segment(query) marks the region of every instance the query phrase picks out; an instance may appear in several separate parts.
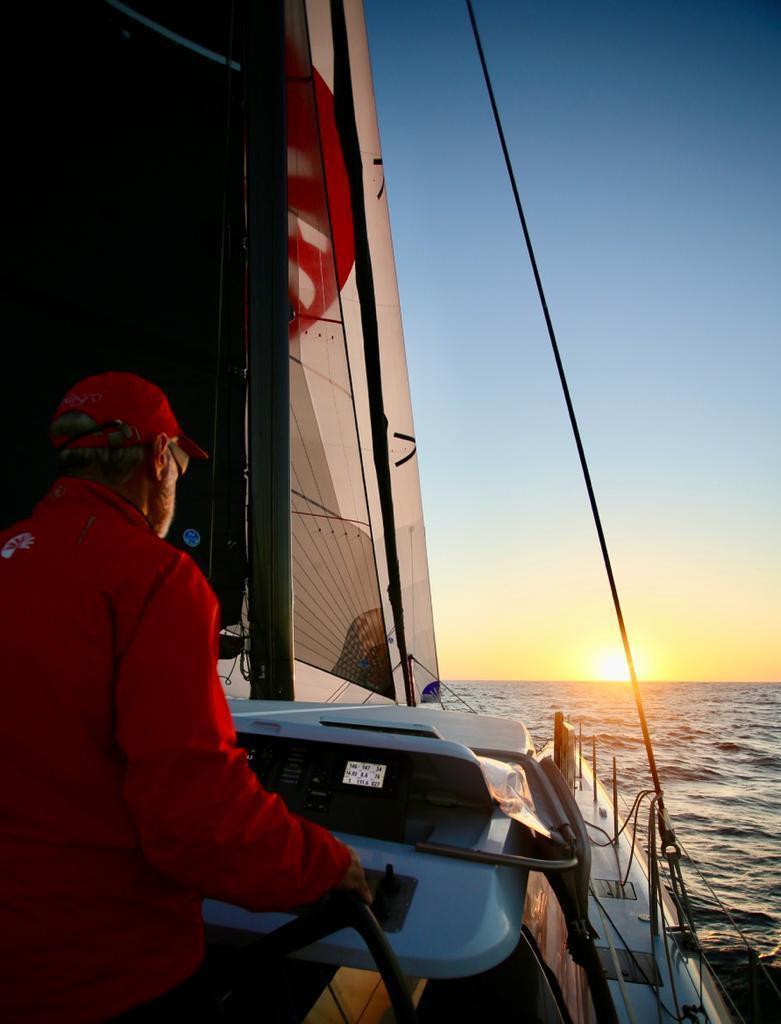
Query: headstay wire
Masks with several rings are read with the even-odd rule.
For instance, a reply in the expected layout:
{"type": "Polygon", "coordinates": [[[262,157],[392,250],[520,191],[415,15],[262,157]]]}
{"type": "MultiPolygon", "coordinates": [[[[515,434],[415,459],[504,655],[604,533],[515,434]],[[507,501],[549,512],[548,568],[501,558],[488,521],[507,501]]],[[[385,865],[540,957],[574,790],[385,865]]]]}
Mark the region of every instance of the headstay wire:
{"type": "Polygon", "coordinates": [[[610,558],[577,420],[544,291],[519,193],[513,168],[471,0],[466,0],[466,4],[512,191],[539,297],[571,424],[611,592],[642,731],[650,771],[656,795],[662,843],[666,851],[669,846],[672,855],[677,856],[679,852],[673,828],[664,804],[664,799],[632,654],[610,558]]]}

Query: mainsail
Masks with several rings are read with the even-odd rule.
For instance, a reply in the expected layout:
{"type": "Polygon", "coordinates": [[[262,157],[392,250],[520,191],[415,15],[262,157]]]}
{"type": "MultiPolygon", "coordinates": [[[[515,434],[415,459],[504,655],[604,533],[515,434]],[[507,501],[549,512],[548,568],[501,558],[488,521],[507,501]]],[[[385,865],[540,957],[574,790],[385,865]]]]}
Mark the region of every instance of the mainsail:
{"type": "Polygon", "coordinates": [[[394,694],[355,407],[353,380],[348,362],[341,296],[354,268],[353,230],[348,183],[334,119],[333,94],[310,59],[304,4],[293,1],[286,8],[287,45],[286,50],[289,233],[290,331],[291,499],[295,659],[387,696],[394,694]]]}
{"type": "MultiPolygon", "coordinates": [[[[315,0],[306,3],[313,70],[322,86],[318,93],[318,113],[321,123],[330,124],[330,111],[337,73],[343,82],[347,71],[363,172],[363,202],[360,214],[364,215],[373,288],[381,373],[382,404],[386,416],[396,545],[407,647],[417,669],[420,687],[438,676],[430,588],[414,430],[383,167],[362,4],[357,0],[332,5],[315,0]],[[334,18],[340,16],[346,37],[346,53],[335,39],[334,18]]],[[[370,521],[373,527],[386,623],[395,623],[388,596],[390,569],[386,560],[385,529],[377,477],[371,458],[371,404],[377,397],[367,376],[362,301],[354,266],[340,283],[341,308],[354,387],[353,393],[364,460],[370,521]]],[[[325,152],[329,199],[338,210],[345,210],[345,200],[341,197],[342,174],[328,169],[343,159],[337,146],[325,152]]],[[[354,259],[353,238],[345,231],[334,234],[337,261],[354,259]]],[[[404,693],[392,624],[388,634],[397,693],[404,693]]],[[[329,127],[322,135],[331,138],[329,127]]]]}

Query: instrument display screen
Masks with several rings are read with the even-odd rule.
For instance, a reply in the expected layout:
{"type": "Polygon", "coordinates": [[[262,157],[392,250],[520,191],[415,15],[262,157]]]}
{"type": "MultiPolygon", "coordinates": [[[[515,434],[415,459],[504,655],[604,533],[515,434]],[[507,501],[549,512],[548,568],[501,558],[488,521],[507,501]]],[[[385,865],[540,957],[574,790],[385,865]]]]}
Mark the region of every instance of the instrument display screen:
{"type": "Polygon", "coordinates": [[[388,765],[369,762],[347,760],[342,783],[357,786],[362,786],[377,789],[382,787],[388,765]]]}

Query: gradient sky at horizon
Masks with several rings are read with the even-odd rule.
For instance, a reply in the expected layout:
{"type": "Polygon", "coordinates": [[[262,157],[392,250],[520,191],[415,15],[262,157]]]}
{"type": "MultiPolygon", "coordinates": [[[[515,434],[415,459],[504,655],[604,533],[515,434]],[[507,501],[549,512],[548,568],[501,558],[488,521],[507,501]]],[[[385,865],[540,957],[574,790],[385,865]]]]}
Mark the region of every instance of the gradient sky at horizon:
{"type": "MultiPolygon", "coordinates": [[[[781,352],[781,197],[781,6],[764,2],[518,3],[477,0],[475,8],[582,433],[641,679],[781,680],[781,470],[779,463],[781,352]]],[[[458,0],[365,0],[415,414],[441,675],[446,678],[600,679],[620,642],[587,498],[464,7],[458,0]]]]}

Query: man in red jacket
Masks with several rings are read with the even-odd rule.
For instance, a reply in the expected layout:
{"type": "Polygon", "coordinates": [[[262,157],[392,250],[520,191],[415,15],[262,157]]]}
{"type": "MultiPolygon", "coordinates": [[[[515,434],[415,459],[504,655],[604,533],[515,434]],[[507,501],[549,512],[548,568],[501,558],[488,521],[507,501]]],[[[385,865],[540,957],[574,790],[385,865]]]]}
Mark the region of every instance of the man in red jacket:
{"type": "Polygon", "coordinates": [[[192,560],[163,541],[173,516],[176,487],[190,459],[207,457],[181,430],[162,391],[132,374],[108,373],[83,380],[68,392],[56,413],[51,431],[63,474],[28,518],[0,534],[0,660],[3,696],[0,718],[0,1019],[57,1024],[106,1021],[130,1011],[129,1020],[176,1019],[198,999],[197,1020],[209,1019],[199,971],[205,954],[200,901],[209,896],[256,909],[283,909],[313,900],[332,888],[351,889],[370,902],[363,870],[353,852],[325,830],[289,813],[280,799],[262,789],[239,747],[217,673],[219,613],[216,597],[192,560]]]}

